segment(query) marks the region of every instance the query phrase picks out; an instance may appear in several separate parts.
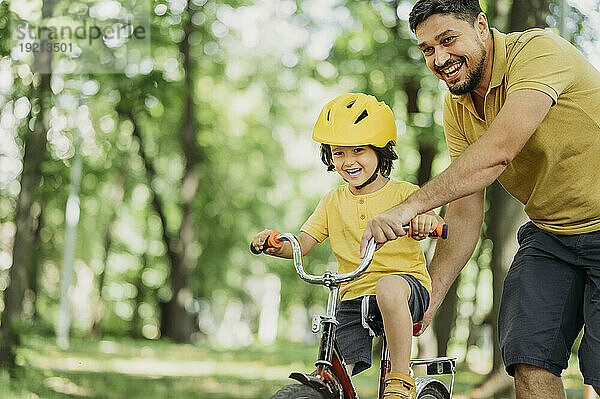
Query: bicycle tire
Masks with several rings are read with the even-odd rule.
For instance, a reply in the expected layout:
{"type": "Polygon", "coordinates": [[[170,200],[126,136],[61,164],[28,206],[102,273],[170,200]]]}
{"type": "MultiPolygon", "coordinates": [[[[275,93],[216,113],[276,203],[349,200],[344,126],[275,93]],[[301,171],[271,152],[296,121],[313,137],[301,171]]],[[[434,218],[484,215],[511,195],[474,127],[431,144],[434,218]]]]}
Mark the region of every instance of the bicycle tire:
{"type": "Polygon", "coordinates": [[[447,395],[443,392],[435,385],[430,385],[428,386],[427,386],[421,391],[417,397],[417,399],[447,399],[447,395]]]}
{"type": "Polygon", "coordinates": [[[275,393],[270,399],[325,399],[318,391],[311,387],[306,385],[298,384],[291,385],[285,386],[275,393]]]}

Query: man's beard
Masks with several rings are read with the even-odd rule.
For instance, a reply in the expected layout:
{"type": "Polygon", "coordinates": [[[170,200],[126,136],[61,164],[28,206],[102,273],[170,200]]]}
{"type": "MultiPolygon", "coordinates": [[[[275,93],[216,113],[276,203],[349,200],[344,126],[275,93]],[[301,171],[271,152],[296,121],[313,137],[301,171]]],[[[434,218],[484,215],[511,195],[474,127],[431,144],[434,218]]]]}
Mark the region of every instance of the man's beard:
{"type": "MultiPolygon", "coordinates": [[[[479,84],[483,76],[486,57],[487,55],[485,50],[482,45],[480,49],[480,60],[473,70],[468,71],[465,81],[452,86],[447,82],[446,83],[451,93],[455,95],[463,95],[475,90],[475,89],[479,84]]],[[[464,66],[466,65],[466,61],[465,57],[459,57],[464,66]]]]}

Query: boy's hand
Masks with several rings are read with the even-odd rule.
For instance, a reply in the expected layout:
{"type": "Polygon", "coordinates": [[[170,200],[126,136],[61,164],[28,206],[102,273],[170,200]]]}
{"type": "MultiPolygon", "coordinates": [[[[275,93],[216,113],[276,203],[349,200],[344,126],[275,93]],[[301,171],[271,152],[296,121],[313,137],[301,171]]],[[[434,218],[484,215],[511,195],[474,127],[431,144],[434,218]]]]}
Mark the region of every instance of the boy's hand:
{"type": "Polygon", "coordinates": [[[269,236],[274,230],[266,229],[259,233],[254,236],[251,241],[251,245],[258,251],[262,251],[264,253],[269,255],[273,255],[277,253],[280,249],[280,248],[267,247],[265,250],[264,245],[269,236]]]}
{"type": "Polygon", "coordinates": [[[429,234],[435,230],[439,222],[439,221],[436,215],[428,214],[420,214],[413,218],[411,222],[413,233],[412,237],[417,240],[422,240],[428,237],[429,234]]]}

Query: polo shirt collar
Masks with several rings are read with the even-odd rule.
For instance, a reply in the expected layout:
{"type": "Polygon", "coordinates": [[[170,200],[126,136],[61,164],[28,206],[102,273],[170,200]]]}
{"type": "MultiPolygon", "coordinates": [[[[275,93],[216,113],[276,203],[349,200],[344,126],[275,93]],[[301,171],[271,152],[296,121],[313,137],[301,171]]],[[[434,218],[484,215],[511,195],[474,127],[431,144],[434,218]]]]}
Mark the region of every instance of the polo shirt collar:
{"type": "Polygon", "coordinates": [[[502,84],[506,69],[507,62],[506,49],[506,35],[500,32],[494,28],[492,28],[494,45],[494,57],[492,71],[492,77],[490,83],[490,89],[500,86],[502,84]]]}
{"type": "MultiPolygon", "coordinates": [[[[500,32],[494,28],[491,29],[493,35],[494,49],[494,54],[492,70],[492,75],[488,89],[488,93],[493,88],[500,86],[502,84],[505,74],[507,62],[506,53],[506,34],[500,32]]],[[[464,95],[452,95],[452,98],[460,103],[464,104],[467,102],[471,103],[471,97],[468,93],[464,95]]]]}

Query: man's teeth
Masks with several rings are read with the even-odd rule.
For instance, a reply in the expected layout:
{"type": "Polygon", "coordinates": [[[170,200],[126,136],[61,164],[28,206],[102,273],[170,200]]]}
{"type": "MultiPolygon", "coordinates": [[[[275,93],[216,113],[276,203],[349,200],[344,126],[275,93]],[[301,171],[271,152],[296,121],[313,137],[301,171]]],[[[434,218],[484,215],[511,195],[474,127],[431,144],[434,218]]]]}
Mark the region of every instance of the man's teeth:
{"type": "Polygon", "coordinates": [[[463,63],[456,63],[451,66],[443,70],[443,71],[448,77],[452,77],[457,74],[462,64],[463,63]]]}

